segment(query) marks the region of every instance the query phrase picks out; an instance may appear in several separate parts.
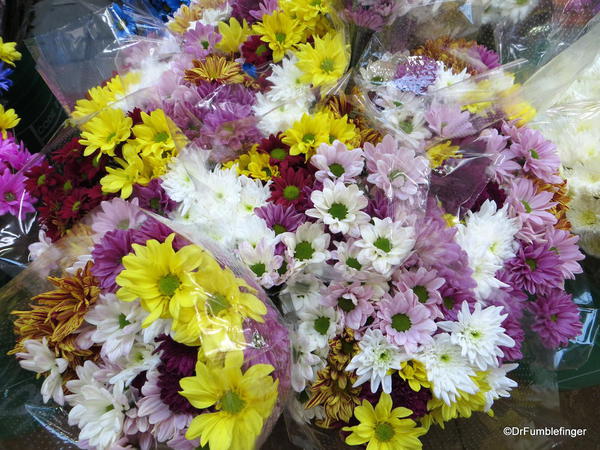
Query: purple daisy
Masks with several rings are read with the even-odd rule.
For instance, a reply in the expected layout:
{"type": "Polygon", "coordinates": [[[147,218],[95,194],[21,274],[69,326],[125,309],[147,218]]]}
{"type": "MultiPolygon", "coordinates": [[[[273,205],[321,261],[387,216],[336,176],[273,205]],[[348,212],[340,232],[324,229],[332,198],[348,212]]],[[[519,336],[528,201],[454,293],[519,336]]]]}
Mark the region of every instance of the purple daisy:
{"type": "Polygon", "coordinates": [[[533,244],[520,247],[516,256],[508,261],[505,267],[510,276],[512,283],[520,288],[525,290],[531,294],[542,293],[553,287],[561,288],[563,283],[563,277],[560,268],[561,267],[559,256],[546,245],[533,244]]]}
{"type": "Polygon", "coordinates": [[[183,377],[189,376],[193,376],[198,356],[198,347],[188,346],[175,341],[169,336],[164,334],[157,337],[155,340],[158,344],[155,352],[160,354],[161,360],[167,370],[173,373],[179,374],[183,377]]]}
{"type": "Polygon", "coordinates": [[[374,312],[374,308],[370,300],[373,295],[373,289],[367,286],[363,286],[361,282],[347,283],[332,283],[326,289],[321,298],[323,304],[334,308],[338,311],[340,323],[344,326],[356,331],[360,329],[374,312]]]}
{"type": "Polygon", "coordinates": [[[540,337],[544,345],[548,348],[556,348],[567,345],[569,340],[575,338],[581,332],[582,326],[577,305],[572,300],[571,295],[560,289],[552,289],[545,295],[538,296],[535,302],[529,305],[529,309],[533,313],[534,317],[532,328],[540,337]]]}
{"type": "Polygon", "coordinates": [[[255,209],[255,214],[266,222],[266,225],[274,231],[278,235],[285,232],[294,232],[301,224],[305,222],[306,218],[303,214],[298,213],[293,206],[286,206],[270,203],[262,207],[255,209]]]}
{"type": "Polygon", "coordinates": [[[116,282],[116,278],[123,269],[122,258],[132,251],[132,246],[136,229],[122,230],[117,229],[106,233],[99,242],[94,245],[92,252],[94,263],[91,270],[92,274],[99,280],[100,286],[104,292],[115,293],[118,288],[116,282]]]}
{"type": "MultiPolygon", "coordinates": [[[[134,235],[134,242],[143,245],[149,240],[153,239],[163,243],[169,235],[173,233],[173,230],[166,225],[153,218],[148,218],[134,235]]],[[[181,236],[178,233],[173,241],[173,247],[176,251],[189,244],[189,242],[181,236]]]]}
{"type": "Polygon", "coordinates": [[[397,271],[393,276],[393,285],[400,291],[411,291],[417,298],[420,303],[428,307],[433,317],[442,317],[440,310],[440,306],[442,303],[442,298],[439,290],[445,283],[444,278],[438,277],[437,271],[434,268],[429,270],[424,267],[418,267],[418,269],[404,270],[397,271]]]}
{"type": "Polygon", "coordinates": [[[510,206],[509,210],[512,217],[519,217],[523,225],[530,223],[537,225],[554,225],[557,219],[549,210],[557,204],[552,201],[554,193],[545,191],[538,192],[534,184],[531,180],[524,178],[519,178],[512,181],[507,200],[510,206]]]}
{"type": "Polygon", "coordinates": [[[494,51],[489,49],[482,45],[477,45],[468,50],[473,56],[478,58],[487,68],[489,70],[494,69],[500,67],[500,58],[499,54],[494,51]]]}
{"type": "Polygon", "coordinates": [[[206,25],[196,21],[194,28],[187,31],[183,37],[185,46],[184,47],[184,52],[194,56],[195,59],[203,59],[214,51],[215,46],[221,39],[221,35],[216,31],[214,26],[206,25]]]}
{"type": "Polygon", "coordinates": [[[28,152],[23,143],[17,144],[15,138],[12,136],[8,136],[5,140],[0,134],[0,171],[7,168],[11,170],[11,172],[16,172],[24,168],[32,157],[32,155],[28,152]]]}
{"type": "Polygon", "coordinates": [[[380,189],[374,188],[371,193],[368,204],[365,210],[364,210],[369,216],[378,218],[383,220],[388,217],[393,219],[394,215],[394,207],[393,202],[388,199],[384,193],[380,189]]]}
{"type": "Polygon", "coordinates": [[[561,264],[560,269],[564,278],[571,279],[575,279],[575,274],[582,273],[583,269],[578,262],[586,258],[581,252],[578,245],[579,236],[575,236],[568,231],[551,227],[547,227],[545,236],[547,240],[550,250],[555,252],[558,256],[561,264]]]}
{"type": "Polygon", "coordinates": [[[0,176],[0,216],[8,213],[13,216],[22,217],[24,214],[35,211],[32,204],[32,198],[25,188],[26,177],[20,173],[13,174],[7,167],[0,176]]]}
{"type": "Polygon", "coordinates": [[[545,139],[541,132],[525,127],[520,128],[516,128],[517,132],[512,138],[512,143],[509,148],[508,154],[520,163],[524,172],[533,174],[534,176],[552,184],[559,183],[563,180],[558,175],[558,171],[560,164],[560,159],[555,145],[549,141],[545,139]]]}
{"type": "Polygon", "coordinates": [[[170,199],[162,187],[161,179],[155,178],[148,184],[144,186],[136,184],[133,189],[133,196],[139,200],[139,207],[150,210],[158,214],[162,215],[171,211],[176,208],[177,203],[170,199]]]}
{"type": "Polygon", "coordinates": [[[501,363],[504,363],[512,361],[518,361],[522,359],[523,355],[521,349],[525,336],[524,330],[520,323],[520,321],[514,318],[509,315],[502,323],[502,326],[505,330],[505,332],[515,343],[513,347],[506,347],[502,346],[498,348],[505,354],[500,359],[501,363]]]}
{"type": "Polygon", "coordinates": [[[441,138],[446,139],[460,138],[472,135],[476,131],[470,121],[470,113],[467,111],[462,111],[459,105],[447,105],[435,103],[431,105],[430,109],[426,112],[425,117],[429,125],[429,128],[441,138]]]}

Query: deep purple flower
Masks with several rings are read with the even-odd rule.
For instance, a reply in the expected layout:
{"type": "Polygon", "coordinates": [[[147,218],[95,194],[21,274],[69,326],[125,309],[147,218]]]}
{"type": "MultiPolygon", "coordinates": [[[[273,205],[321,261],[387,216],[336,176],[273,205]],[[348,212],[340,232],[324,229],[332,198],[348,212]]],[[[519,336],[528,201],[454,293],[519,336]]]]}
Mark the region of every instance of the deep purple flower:
{"type": "Polygon", "coordinates": [[[475,202],[471,208],[472,212],[478,212],[482,205],[486,200],[490,200],[494,201],[500,210],[503,206],[507,196],[504,190],[500,186],[499,184],[494,181],[490,181],[485,188],[479,195],[475,202]]]}
{"type": "Polygon", "coordinates": [[[539,335],[544,345],[548,348],[555,348],[567,345],[569,340],[578,336],[582,328],[582,324],[580,321],[578,307],[572,300],[571,295],[560,289],[552,289],[545,295],[537,296],[536,301],[529,305],[529,309],[534,315],[534,320],[531,328],[539,335]]]}
{"type": "MultiPolygon", "coordinates": [[[[163,363],[157,367],[159,373],[157,385],[160,389],[160,398],[169,408],[173,413],[180,414],[193,414],[194,416],[198,414],[199,410],[192,406],[188,400],[178,392],[181,391],[180,380],[185,377],[176,372],[170,371],[163,363]]],[[[188,376],[193,376],[193,372],[187,375],[188,376]]]]}
{"type": "Polygon", "coordinates": [[[255,209],[255,214],[266,222],[266,225],[278,234],[286,232],[294,232],[301,224],[305,222],[306,218],[303,214],[298,213],[293,206],[286,207],[282,205],[270,203],[262,207],[255,209]]]}
{"type": "Polygon", "coordinates": [[[101,289],[106,292],[113,293],[117,291],[118,287],[116,283],[116,278],[123,269],[122,258],[132,251],[131,245],[134,241],[134,235],[138,232],[134,229],[123,230],[117,229],[104,234],[103,238],[95,245],[92,251],[92,255],[94,262],[91,272],[99,281],[101,289]]]}
{"type": "Polygon", "coordinates": [[[194,375],[194,370],[198,356],[198,347],[189,346],[176,342],[169,335],[162,334],[154,340],[159,343],[155,351],[160,354],[160,358],[167,371],[186,377],[194,375]]]}
{"type": "Polygon", "coordinates": [[[392,201],[388,199],[384,192],[379,189],[375,188],[373,193],[369,199],[369,202],[365,210],[368,215],[372,217],[376,217],[383,220],[387,217],[392,218],[394,217],[394,210],[392,201]]]}
{"type": "Polygon", "coordinates": [[[563,283],[563,277],[560,268],[561,266],[559,256],[546,245],[532,244],[534,245],[521,246],[518,251],[516,256],[506,263],[506,268],[510,275],[512,282],[521,289],[524,289],[531,294],[542,293],[546,292],[553,287],[561,288],[563,283]]]}
{"type": "Polygon", "coordinates": [[[161,185],[162,183],[160,179],[156,178],[145,186],[136,184],[133,189],[133,196],[139,199],[139,207],[150,210],[158,214],[162,215],[171,211],[177,206],[177,203],[170,199],[164,190],[161,185]]]}
{"type": "MultiPolygon", "coordinates": [[[[148,218],[143,224],[140,229],[137,230],[134,235],[134,242],[143,245],[149,240],[153,239],[159,242],[164,242],[168,236],[174,232],[173,230],[164,224],[153,218],[148,218]]],[[[178,234],[173,241],[173,246],[176,251],[190,243],[178,234]]]]}
{"type": "MultiPolygon", "coordinates": [[[[395,372],[392,376],[392,387],[391,396],[394,407],[405,407],[414,412],[409,418],[415,420],[424,416],[428,413],[427,404],[432,397],[430,389],[423,387],[417,392],[411,389],[408,382],[404,380],[395,372]]],[[[378,389],[377,393],[372,393],[369,383],[364,383],[358,398],[364,399],[375,405],[379,400],[381,393],[378,389]]]]}
{"type": "Polygon", "coordinates": [[[500,359],[502,363],[521,360],[523,357],[521,350],[525,335],[519,320],[513,318],[509,315],[502,323],[502,327],[505,328],[505,333],[515,341],[515,345],[511,347],[500,347],[500,349],[505,355],[500,359]]]}
{"type": "Polygon", "coordinates": [[[437,76],[438,66],[437,61],[431,58],[424,56],[411,56],[406,58],[406,61],[399,64],[396,70],[394,84],[399,90],[421,94],[425,92],[429,86],[435,82],[437,76]]]}

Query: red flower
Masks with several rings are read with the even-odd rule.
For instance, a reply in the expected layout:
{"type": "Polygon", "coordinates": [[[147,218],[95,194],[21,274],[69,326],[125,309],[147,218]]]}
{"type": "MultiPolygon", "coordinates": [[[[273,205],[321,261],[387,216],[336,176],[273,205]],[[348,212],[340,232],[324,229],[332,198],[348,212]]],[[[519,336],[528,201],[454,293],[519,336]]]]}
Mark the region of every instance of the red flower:
{"type": "Polygon", "coordinates": [[[75,137],[65,145],[61,148],[52,152],[51,155],[52,160],[59,163],[66,164],[80,160],[83,156],[84,147],[79,143],[79,137],[75,137]]]}
{"type": "Polygon", "coordinates": [[[271,202],[285,206],[293,206],[298,211],[303,212],[312,206],[307,192],[310,192],[310,187],[314,181],[312,174],[307,170],[303,168],[295,168],[284,166],[280,168],[280,177],[274,178],[271,187],[271,202]]]}
{"type": "Polygon", "coordinates": [[[282,142],[282,133],[280,133],[276,136],[272,134],[267,138],[263,138],[260,142],[257,149],[260,152],[265,153],[269,153],[271,157],[270,160],[270,164],[279,166],[284,163],[290,167],[303,166],[305,161],[304,157],[300,156],[293,156],[289,155],[289,146],[282,142]]]}
{"type": "Polygon", "coordinates": [[[259,35],[252,35],[242,44],[241,51],[242,55],[245,59],[245,61],[258,67],[266,64],[272,60],[272,52],[268,45],[264,42],[261,39],[259,35]]]}
{"type": "Polygon", "coordinates": [[[138,125],[143,123],[143,121],[141,115],[142,111],[141,109],[136,107],[131,111],[130,111],[126,114],[132,119],[133,123],[133,125],[138,125]]]}
{"type": "Polygon", "coordinates": [[[64,221],[75,220],[83,216],[82,209],[84,212],[86,208],[86,204],[90,199],[88,193],[88,189],[84,188],[75,189],[66,197],[62,206],[58,212],[58,217],[64,221]]]}
{"type": "Polygon", "coordinates": [[[61,185],[63,181],[61,175],[57,173],[55,169],[46,161],[44,160],[41,164],[32,168],[25,173],[27,178],[25,185],[28,192],[35,197],[39,199],[47,195],[48,191],[55,189],[57,185],[61,185]]]}

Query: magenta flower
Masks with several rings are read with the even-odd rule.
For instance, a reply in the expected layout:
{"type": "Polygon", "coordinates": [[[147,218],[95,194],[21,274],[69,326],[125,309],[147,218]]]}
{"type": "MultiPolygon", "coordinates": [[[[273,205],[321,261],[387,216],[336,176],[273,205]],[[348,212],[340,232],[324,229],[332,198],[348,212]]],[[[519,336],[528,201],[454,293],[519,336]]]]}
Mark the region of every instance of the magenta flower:
{"type": "Polygon", "coordinates": [[[427,344],[433,342],[432,335],[438,328],[432,319],[429,309],[420,303],[415,295],[399,292],[393,297],[388,295],[378,304],[377,319],[377,325],[386,336],[389,342],[396,345],[403,346],[410,353],[415,351],[419,345],[427,344]]]}
{"type": "Polygon", "coordinates": [[[363,151],[359,148],[350,150],[342,143],[336,140],[332,145],[322,144],[318,147],[315,155],[311,158],[310,163],[319,170],[315,173],[315,178],[323,183],[325,179],[338,180],[345,182],[349,182],[354,180],[362,171],[364,166],[363,151]]]}
{"type": "Polygon", "coordinates": [[[525,290],[531,294],[542,293],[554,287],[561,288],[564,280],[562,274],[559,256],[546,245],[537,245],[520,246],[516,256],[508,261],[505,266],[510,275],[511,282],[518,287],[525,290]]]}
{"type": "Polygon", "coordinates": [[[14,173],[24,168],[31,158],[32,160],[32,155],[28,152],[23,143],[17,144],[15,138],[9,135],[5,140],[0,134],[0,172],[8,168],[14,173]]]}
{"type": "Polygon", "coordinates": [[[416,156],[412,149],[398,147],[397,143],[391,135],[386,135],[381,142],[375,146],[366,142],[364,152],[367,163],[368,176],[367,181],[380,188],[390,199],[395,198],[399,200],[409,200],[418,193],[421,186],[426,184],[429,172],[427,159],[421,156],[416,156]]]}
{"type": "Polygon", "coordinates": [[[297,212],[293,206],[287,206],[287,207],[277,204],[270,203],[262,207],[255,209],[255,214],[266,222],[266,225],[274,231],[278,235],[285,232],[294,232],[300,225],[306,221],[306,216],[297,212]]]}
{"type": "Polygon", "coordinates": [[[467,111],[461,111],[461,108],[457,105],[432,104],[430,108],[424,116],[427,121],[430,129],[443,139],[448,139],[464,137],[472,135],[476,131],[470,121],[470,113],[467,111]]]}
{"type": "Polygon", "coordinates": [[[162,187],[162,181],[156,178],[149,181],[151,182],[144,186],[138,184],[134,185],[133,192],[134,197],[138,199],[140,208],[147,209],[161,215],[164,215],[176,208],[177,204],[168,196],[162,187]]]}
{"type": "Polygon", "coordinates": [[[33,199],[25,189],[25,185],[26,177],[20,173],[13,174],[7,167],[0,176],[0,216],[6,214],[10,214],[17,217],[22,217],[27,213],[35,211],[32,204],[33,199]]]}
{"type": "Polygon", "coordinates": [[[372,189],[371,194],[369,198],[369,202],[365,210],[364,210],[369,216],[378,218],[383,220],[387,217],[392,218],[394,217],[395,208],[393,202],[385,196],[385,194],[379,189],[375,187],[372,189]]]}
{"type": "Polygon", "coordinates": [[[187,31],[183,36],[184,42],[184,52],[194,56],[195,59],[203,59],[214,51],[215,46],[221,39],[221,35],[216,31],[214,26],[206,25],[196,21],[194,28],[187,31]]]}
{"type": "Polygon", "coordinates": [[[374,291],[368,286],[364,286],[359,282],[349,283],[332,283],[325,291],[321,301],[324,305],[336,308],[339,314],[340,320],[344,327],[348,327],[354,330],[359,330],[374,311],[373,306],[370,301],[374,291]]]}
{"type": "Polygon", "coordinates": [[[91,272],[99,281],[101,289],[105,292],[115,293],[118,288],[116,282],[116,278],[123,269],[122,258],[132,251],[131,245],[134,241],[134,237],[135,229],[125,230],[116,229],[105,233],[101,240],[93,246],[92,255],[94,262],[91,272]]]}
{"type": "Polygon", "coordinates": [[[572,301],[572,297],[561,289],[552,289],[545,295],[538,296],[535,302],[530,304],[529,307],[534,316],[532,328],[540,337],[544,345],[548,348],[555,348],[567,345],[569,340],[575,338],[581,332],[582,326],[577,305],[572,301]]]}
{"type": "Polygon", "coordinates": [[[404,292],[411,291],[417,298],[420,303],[428,307],[432,317],[442,317],[440,310],[440,306],[442,303],[442,298],[439,290],[445,283],[444,278],[438,277],[437,271],[433,269],[428,270],[424,267],[418,267],[418,270],[412,269],[408,271],[404,269],[396,272],[393,277],[393,283],[397,290],[404,292]]]}
{"type": "Polygon", "coordinates": [[[500,358],[501,363],[521,360],[523,356],[521,349],[525,336],[524,330],[520,323],[520,320],[514,318],[509,315],[502,323],[502,327],[505,329],[505,333],[516,343],[511,347],[502,346],[498,348],[502,351],[504,356],[500,358]]]}
{"type": "Polygon", "coordinates": [[[560,160],[555,145],[544,138],[541,132],[524,127],[522,128],[516,128],[517,134],[512,137],[512,143],[507,153],[517,161],[521,165],[524,172],[533,174],[534,176],[552,184],[559,183],[563,180],[557,175],[560,164],[560,160]]]}
{"type": "Polygon", "coordinates": [[[512,217],[518,217],[523,225],[530,223],[537,225],[552,225],[556,223],[556,218],[549,210],[557,204],[552,200],[554,193],[545,191],[537,192],[535,185],[529,179],[523,178],[519,178],[512,181],[507,200],[510,206],[509,210],[512,217]]]}
{"type": "Polygon", "coordinates": [[[550,250],[555,252],[558,256],[561,263],[560,269],[564,278],[569,279],[575,279],[575,274],[582,273],[583,269],[578,262],[586,258],[581,252],[577,243],[580,237],[572,234],[568,231],[551,227],[547,227],[546,236],[550,250]]]}

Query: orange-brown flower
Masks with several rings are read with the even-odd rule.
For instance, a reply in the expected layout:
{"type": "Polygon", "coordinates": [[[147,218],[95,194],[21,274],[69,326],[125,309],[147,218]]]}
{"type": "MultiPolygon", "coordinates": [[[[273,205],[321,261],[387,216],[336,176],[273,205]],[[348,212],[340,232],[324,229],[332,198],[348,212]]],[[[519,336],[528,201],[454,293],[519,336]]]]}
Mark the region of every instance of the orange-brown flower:
{"type": "Polygon", "coordinates": [[[214,81],[223,84],[240,84],[245,82],[245,77],[243,73],[241,65],[235,61],[231,61],[222,56],[214,55],[208,55],[204,61],[193,60],[194,68],[185,71],[185,79],[190,82],[197,83],[201,81],[205,81],[210,82],[214,81]]]}
{"type": "Polygon", "coordinates": [[[567,181],[565,180],[560,184],[547,184],[537,178],[532,178],[532,180],[535,184],[538,191],[544,191],[553,192],[553,196],[552,201],[557,203],[555,206],[549,210],[557,219],[556,229],[557,228],[569,231],[571,230],[571,224],[567,218],[567,212],[569,208],[569,204],[571,199],[568,193],[567,181]]]}
{"type": "Polygon", "coordinates": [[[413,55],[426,56],[442,62],[455,73],[457,74],[466,68],[469,73],[476,74],[475,68],[471,67],[466,60],[461,57],[461,50],[470,48],[477,44],[475,41],[470,41],[463,39],[453,39],[447,36],[433,40],[429,40],[422,46],[412,52],[413,55]]]}
{"type": "Polygon", "coordinates": [[[77,336],[75,332],[83,325],[85,315],[98,298],[100,291],[97,280],[91,273],[92,262],[88,262],[83,269],[79,269],[75,275],[61,278],[53,277],[47,278],[57,289],[38,295],[32,299],[31,310],[11,312],[17,317],[14,323],[14,328],[17,341],[14,349],[8,353],[13,354],[25,350],[23,345],[26,340],[41,340],[46,336],[49,348],[58,356],[67,360],[73,369],[83,358],[87,358],[95,353],[91,350],[83,350],[78,348],[75,342],[77,336]]]}
{"type": "Polygon", "coordinates": [[[351,329],[345,329],[343,333],[329,342],[330,348],[326,367],[318,372],[316,381],[310,388],[310,398],[304,407],[308,409],[320,405],[324,407],[325,419],[316,421],[316,425],[323,428],[330,428],[338,422],[348,422],[352,417],[355,406],[360,405],[359,395],[361,387],[353,388],[352,385],[356,382],[357,376],[354,372],[346,372],[346,367],[358,349],[358,344],[351,329]]]}
{"type": "Polygon", "coordinates": [[[189,6],[185,5],[181,6],[166,26],[174,33],[179,34],[184,34],[188,29],[191,23],[199,20],[202,16],[202,8],[198,3],[193,3],[189,6]]]}

